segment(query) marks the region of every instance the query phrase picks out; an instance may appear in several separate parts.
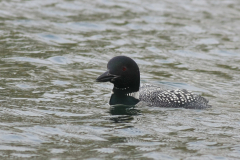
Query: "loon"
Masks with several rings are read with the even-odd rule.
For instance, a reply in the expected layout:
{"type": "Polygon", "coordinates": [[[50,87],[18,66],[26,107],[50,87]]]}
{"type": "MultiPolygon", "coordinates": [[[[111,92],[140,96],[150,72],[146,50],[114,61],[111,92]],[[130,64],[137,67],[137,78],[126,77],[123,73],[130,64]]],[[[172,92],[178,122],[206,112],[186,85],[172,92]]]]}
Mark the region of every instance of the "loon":
{"type": "Polygon", "coordinates": [[[149,106],[179,108],[183,108],[200,109],[209,108],[212,106],[208,104],[208,100],[202,97],[184,89],[167,89],[152,85],[146,84],[140,87],[140,73],[139,68],[136,62],[132,59],[126,56],[115,56],[108,62],[107,67],[108,70],[96,79],[97,82],[110,82],[114,84],[113,93],[108,104],[113,105],[119,104],[128,105],[134,105],[142,101],[144,101],[149,106]]]}

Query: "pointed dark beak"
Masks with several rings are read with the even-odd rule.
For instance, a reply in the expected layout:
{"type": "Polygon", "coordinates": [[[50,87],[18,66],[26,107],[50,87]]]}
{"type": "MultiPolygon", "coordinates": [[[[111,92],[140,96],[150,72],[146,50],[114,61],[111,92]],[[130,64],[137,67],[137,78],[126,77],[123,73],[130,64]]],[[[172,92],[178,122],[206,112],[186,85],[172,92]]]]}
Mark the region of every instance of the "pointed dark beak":
{"type": "Polygon", "coordinates": [[[110,81],[108,82],[113,82],[115,78],[118,78],[120,76],[110,74],[108,70],[107,72],[106,72],[99,76],[96,80],[98,82],[107,82],[110,81]]]}

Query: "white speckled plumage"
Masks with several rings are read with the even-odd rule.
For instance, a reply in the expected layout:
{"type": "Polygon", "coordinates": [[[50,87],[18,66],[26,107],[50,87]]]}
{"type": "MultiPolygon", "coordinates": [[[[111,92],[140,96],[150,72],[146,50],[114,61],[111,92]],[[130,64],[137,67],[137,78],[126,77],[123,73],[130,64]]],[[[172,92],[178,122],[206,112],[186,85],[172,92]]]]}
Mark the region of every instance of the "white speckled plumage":
{"type": "Polygon", "coordinates": [[[199,109],[212,107],[206,103],[208,103],[208,100],[200,96],[188,91],[184,89],[178,89],[170,90],[152,85],[146,84],[145,84],[140,88],[139,95],[139,100],[142,101],[146,102],[150,105],[153,106],[161,107],[184,108],[197,108],[199,109]]]}

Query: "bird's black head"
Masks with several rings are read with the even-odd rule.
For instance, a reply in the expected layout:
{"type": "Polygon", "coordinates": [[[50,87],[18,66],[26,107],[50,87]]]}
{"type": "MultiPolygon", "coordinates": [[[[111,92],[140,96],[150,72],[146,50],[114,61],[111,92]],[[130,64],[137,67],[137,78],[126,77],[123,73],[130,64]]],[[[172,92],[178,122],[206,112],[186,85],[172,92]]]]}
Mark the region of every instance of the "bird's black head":
{"type": "Polygon", "coordinates": [[[110,82],[114,84],[113,92],[116,93],[121,93],[125,94],[127,93],[136,92],[139,90],[140,82],[140,74],[138,66],[135,61],[128,57],[124,56],[116,56],[109,61],[107,65],[108,70],[96,79],[97,82],[110,82]]]}

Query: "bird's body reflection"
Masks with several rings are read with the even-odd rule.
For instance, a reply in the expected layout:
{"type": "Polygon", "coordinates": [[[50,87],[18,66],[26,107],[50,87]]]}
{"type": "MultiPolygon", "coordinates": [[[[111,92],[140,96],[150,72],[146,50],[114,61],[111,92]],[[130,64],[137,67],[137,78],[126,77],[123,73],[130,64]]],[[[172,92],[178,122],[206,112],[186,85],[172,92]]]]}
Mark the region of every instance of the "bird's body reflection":
{"type": "Polygon", "coordinates": [[[118,115],[120,116],[115,116],[110,119],[117,123],[122,122],[127,122],[132,120],[134,115],[138,115],[140,114],[140,110],[136,109],[136,107],[135,105],[140,101],[134,97],[126,95],[112,94],[111,98],[110,99],[109,103],[111,107],[110,108],[110,114],[113,115],[118,115]]]}
{"type": "Polygon", "coordinates": [[[140,101],[134,97],[126,95],[115,94],[114,92],[111,97],[109,103],[111,105],[110,109],[110,113],[113,115],[138,115],[140,111],[140,110],[135,109],[135,105],[140,101]]]}

